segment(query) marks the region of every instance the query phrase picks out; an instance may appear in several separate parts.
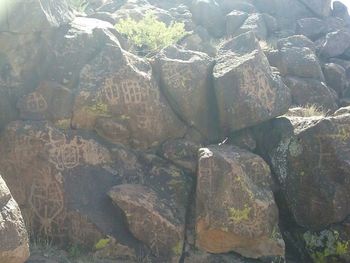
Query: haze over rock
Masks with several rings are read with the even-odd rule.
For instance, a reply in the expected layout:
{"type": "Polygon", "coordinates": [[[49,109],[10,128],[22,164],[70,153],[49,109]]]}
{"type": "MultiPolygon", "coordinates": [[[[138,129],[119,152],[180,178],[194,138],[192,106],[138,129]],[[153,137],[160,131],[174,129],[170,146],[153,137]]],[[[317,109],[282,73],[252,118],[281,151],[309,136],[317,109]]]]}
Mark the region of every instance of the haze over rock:
{"type": "Polygon", "coordinates": [[[338,1],[322,0],[70,0],[5,0],[0,6],[0,175],[0,263],[77,262],[219,263],[223,262],[260,263],[335,263],[350,262],[350,116],[350,18],[346,6],[338,1]],[[39,243],[50,244],[59,250],[52,256],[44,245],[39,243]]]}

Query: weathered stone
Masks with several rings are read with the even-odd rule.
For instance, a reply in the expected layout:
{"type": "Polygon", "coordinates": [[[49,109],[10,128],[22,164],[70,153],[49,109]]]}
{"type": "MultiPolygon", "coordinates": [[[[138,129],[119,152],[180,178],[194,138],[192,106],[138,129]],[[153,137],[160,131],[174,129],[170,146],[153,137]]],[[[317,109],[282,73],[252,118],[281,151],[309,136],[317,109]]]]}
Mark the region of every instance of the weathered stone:
{"type": "Polygon", "coordinates": [[[197,153],[200,145],[190,141],[183,139],[178,139],[174,140],[170,140],[164,143],[161,148],[162,156],[180,167],[188,170],[193,173],[197,172],[196,171],[197,165],[197,153]]]}
{"type": "Polygon", "coordinates": [[[251,31],[255,34],[257,38],[262,39],[266,39],[267,35],[267,30],[264,18],[261,14],[257,13],[256,13],[249,15],[249,16],[244,22],[242,26],[237,30],[236,35],[238,35],[251,31]]]}
{"type": "Polygon", "coordinates": [[[148,154],[140,155],[139,161],[141,164],[142,173],[137,180],[131,178],[125,177],[124,181],[126,184],[116,186],[108,192],[114,203],[124,211],[131,233],[149,247],[155,257],[163,262],[172,262],[168,260],[178,260],[182,253],[182,249],[184,240],[186,212],[188,204],[190,192],[192,191],[192,178],[183,171],[166,161],[154,155],[148,154]]]}
{"type": "Polygon", "coordinates": [[[237,263],[262,263],[262,261],[258,260],[245,258],[238,255],[232,253],[228,254],[212,254],[201,251],[190,251],[186,256],[184,259],[184,263],[237,263]]]}
{"type": "Polygon", "coordinates": [[[347,6],[341,2],[339,1],[333,1],[333,5],[332,14],[333,16],[338,17],[344,20],[349,19],[349,15],[347,6]]]}
{"type": "Polygon", "coordinates": [[[244,12],[235,10],[226,15],[226,33],[228,36],[233,35],[234,35],[239,28],[243,25],[244,21],[248,18],[248,14],[244,12]]]}
{"type": "Polygon", "coordinates": [[[331,10],[331,0],[301,0],[305,5],[308,8],[316,15],[325,17],[329,15],[331,10]]]}
{"type": "Polygon", "coordinates": [[[262,16],[265,22],[265,24],[267,31],[268,35],[270,35],[276,32],[277,32],[280,27],[276,18],[266,13],[263,13],[262,16]]]}
{"type": "Polygon", "coordinates": [[[68,31],[58,31],[54,36],[44,63],[46,66],[46,78],[60,83],[71,88],[75,88],[78,82],[81,69],[92,59],[99,53],[102,47],[108,44],[113,44],[117,41],[115,35],[117,35],[113,25],[107,22],[92,18],[78,17],[70,23],[70,27],[68,31]]]}
{"type": "Polygon", "coordinates": [[[296,34],[299,34],[304,35],[309,38],[313,40],[315,40],[325,34],[327,29],[326,24],[323,20],[317,18],[311,17],[309,18],[304,18],[297,21],[296,34]]]}
{"type": "Polygon", "coordinates": [[[300,1],[282,0],[252,0],[253,3],[259,11],[263,13],[267,13],[275,17],[282,28],[290,30],[294,32],[295,21],[299,19],[310,17],[314,16],[310,10],[311,9],[305,8],[304,4],[300,1]]]}
{"type": "Polygon", "coordinates": [[[10,32],[20,34],[28,34],[39,31],[51,30],[52,28],[67,24],[74,18],[74,16],[68,6],[66,1],[62,0],[25,0],[27,1],[19,0],[6,0],[2,2],[3,7],[1,11],[0,26],[1,31],[10,32]]]}
{"type": "Polygon", "coordinates": [[[184,230],[183,222],[179,222],[173,212],[169,207],[168,203],[161,199],[152,189],[139,185],[129,185],[125,184],[116,186],[111,189],[108,194],[115,204],[123,210],[125,214],[129,229],[136,238],[148,245],[157,257],[168,257],[169,254],[177,257],[181,256],[184,236],[183,232],[184,230]]]}
{"type": "Polygon", "coordinates": [[[294,105],[305,106],[314,104],[319,106],[325,110],[329,110],[333,111],[337,109],[337,96],[336,92],[332,89],[328,88],[326,84],[317,80],[313,79],[309,79],[293,77],[285,77],[284,80],[285,84],[289,87],[292,95],[292,101],[294,105]]]}
{"type": "Polygon", "coordinates": [[[306,78],[311,78],[319,80],[324,81],[323,73],[318,59],[314,51],[314,46],[312,42],[303,36],[294,36],[279,40],[278,44],[279,52],[279,60],[276,65],[280,72],[283,76],[288,75],[301,77],[306,78]]]}
{"type": "Polygon", "coordinates": [[[346,30],[339,30],[337,31],[328,33],[325,37],[319,40],[316,45],[317,45],[319,55],[325,58],[330,58],[339,56],[343,54],[350,46],[350,33],[346,30]]]}
{"type": "Polygon", "coordinates": [[[1,176],[0,177],[0,262],[13,263],[23,263],[28,259],[29,255],[29,243],[28,236],[22,216],[21,212],[16,201],[15,201],[1,176]]]}
{"type": "Polygon", "coordinates": [[[198,24],[206,28],[212,35],[216,37],[220,37],[224,35],[225,23],[225,17],[222,11],[219,6],[215,0],[196,0],[192,2],[191,10],[193,15],[194,21],[198,24]]]}
{"type": "Polygon", "coordinates": [[[176,113],[186,122],[187,126],[192,127],[197,130],[206,139],[210,139],[217,138],[217,128],[215,124],[215,103],[213,100],[213,92],[211,88],[211,74],[214,62],[207,54],[187,50],[174,46],[169,46],[161,51],[155,58],[155,68],[161,84],[165,96],[176,113]]]}
{"type": "Polygon", "coordinates": [[[257,13],[257,10],[254,5],[252,5],[250,0],[240,1],[241,0],[236,1],[226,0],[217,0],[223,12],[228,13],[235,10],[244,12],[249,13],[257,13]]]}
{"type": "Polygon", "coordinates": [[[273,74],[270,66],[253,33],[249,32],[241,35],[222,45],[214,70],[214,86],[218,102],[220,120],[220,124],[224,134],[247,127],[254,125],[282,114],[286,112],[290,104],[290,94],[288,89],[283,83],[279,76],[273,74]]]}
{"type": "Polygon", "coordinates": [[[323,71],[327,85],[336,91],[339,97],[342,97],[347,85],[346,73],[345,69],[341,66],[337,64],[333,63],[328,63],[323,66],[323,71]]]}
{"type": "Polygon", "coordinates": [[[212,146],[200,149],[199,154],[198,173],[196,199],[196,245],[200,248],[212,253],[222,253],[234,251],[246,257],[257,258],[264,256],[284,256],[284,242],[280,237],[278,225],[278,210],[271,189],[272,179],[268,165],[259,157],[247,151],[231,146],[212,146]]]}
{"type": "Polygon", "coordinates": [[[97,117],[113,117],[115,121],[125,123],[128,130],[131,135],[133,146],[143,148],[158,144],[168,139],[182,137],[185,131],[184,125],[175,115],[167,104],[161,93],[152,73],[152,69],[149,63],[145,60],[137,57],[121,49],[117,42],[112,46],[107,46],[88,64],[83,69],[80,75],[80,83],[78,96],[76,97],[72,122],[73,127],[91,129],[95,126],[97,117]]]}
{"type": "Polygon", "coordinates": [[[16,107],[20,110],[20,115],[22,119],[27,120],[49,120],[53,121],[63,119],[69,119],[66,121],[70,122],[71,113],[73,108],[73,93],[68,89],[61,85],[54,82],[47,82],[45,81],[40,83],[38,88],[24,97],[19,100],[16,107]]]}
{"type": "MultiPolygon", "coordinates": [[[[69,240],[73,243],[92,246],[106,234],[118,233],[118,215],[110,210],[112,205],[105,197],[105,192],[122,180],[110,172],[108,165],[112,163],[112,157],[110,151],[95,140],[78,135],[66,134],[46,122],[26,122],[16,121],[8,125],[1,136],[0,143],[1,158],[0,163],[0,169],[20,207],[32,235],[62,240],[69,240]],[[100,182],[96,186],[96,180],[100,182]]],[[[126,161],[118,164],[118,174],[127,173],[126,161]]],[[[117,162],[120,158],[115,158],[113,162],[117,162]]]]}
{"type": "Polygon", "coordinates": [[[350,140],[350,124],[350,115],[345,111],[343,115],[339,113],[335,116],[294,117],[282,118],[276,120],[266,133],[270,140],[267,140],[266,145],[271,160],[273,171],[277,176],[282,186],[284,195],[287,201],[288,206],[292,213],[296,221],[300,225],[315,229],[322,228],[332,223],[340,222],[349,214],[350,208],[348,200],[350,183],[349,178],[349,165],[348,161],[349,155],[348,151],[350,140]]]}

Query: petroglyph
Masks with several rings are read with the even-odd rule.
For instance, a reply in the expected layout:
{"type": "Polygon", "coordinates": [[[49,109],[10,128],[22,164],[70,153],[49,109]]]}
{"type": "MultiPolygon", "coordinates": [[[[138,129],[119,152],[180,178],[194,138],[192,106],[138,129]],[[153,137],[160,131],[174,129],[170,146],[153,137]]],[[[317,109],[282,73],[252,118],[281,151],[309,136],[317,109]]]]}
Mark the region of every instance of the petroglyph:
{"type": "Polygon", "coordinates": [[[64,199],[63,194],[60,183],[56,181],[55,176],[53,175],[49,166],[44,167],[37,171],[37,175],[34,177],[30,191],[29,199],[29,203],[35,216],[38,220],[40,224],[39,232],[47,236],[52,236],[54,227],[58,227],[61,225],[61,221],[58,219],[60,214],[64,212],[64,199]]]}
{"type": "Polygon", "coordinates": [[[171,88],[180,89],[191,90],[194,88],[192,84],[193,77],[192,73],[193,72],[184,66],[178,67],[177,67],[170,63],[167,63],[162,66],[163,75],[166,76],[166,84],[171,88]]]}
{"type": "Polygon", "coordinates": [[[39,93],[35,92],[31,92],[25,99],[25,110],[28,110],[26,111],[35,113],[39,112],[42,112],[46,110],[47,110],[48,106],[46,101],[44,97],[39,93]]]}
{"type": "Polygon", "coordinates": [[[258,99],[255,101],[259,101],[261,106],[267,107],[268,111],[273,111],[276,98],[276,94],[272,89],[269,81],[269,77],[263,72],[255,67],[246,66],[242,68],[242,76],[241,83],[242,87],[240,89],[248,95],[249,97],[258,99]]]}

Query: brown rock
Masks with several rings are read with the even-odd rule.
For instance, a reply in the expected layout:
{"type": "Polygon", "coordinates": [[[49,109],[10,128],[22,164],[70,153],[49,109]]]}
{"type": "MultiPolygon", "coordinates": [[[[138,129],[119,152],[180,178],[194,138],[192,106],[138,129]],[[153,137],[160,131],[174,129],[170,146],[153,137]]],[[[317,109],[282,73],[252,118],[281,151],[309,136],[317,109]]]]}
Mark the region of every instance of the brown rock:
{"type": "Polygon", "coordinates": [[[217,128],[215,124],[215,103],[213,100],[213,93],[211,83],[211,72],[215,62],[209,56],[203,53],[186,50],[175,46],[171,46],[162,50],[155,58],[155,67],[160,79],[161,85],[165,95],[173,109],[186,122],[188,126],[197,130],[206,139],[217,139],[217,128]]]}
{"type": "Polygon", "coordinates": [[[16,201],[15,201],[1,176],[0,177],[0,262],[13,263],[24,263],[29,256],[29,245],[28,236],[22,216],[21,212],[16,201]]]}
{"type": "Polygon", "coordinates": [[[332,89],[328,88],[326,84],[317,80],[293,77],[287,77],[283,79],[285,83],[291,90],[293,104],[301,106],[305,106],[315,104],[327,111],[328,110],[333,111],[337,109],[337,96],[336,92],[332,89]]]}
{"type": "Polygon", "coordinates": [[[290,104],[290,94],[288,89],[283,83],[279,76],[273,73],[270,66],[253,33],[249,32],[241,35],[224,44],[220,49],[218,58],[214,70],[214,86],[218,102],[220,121],[220,125],[224,134],[254,125],[282,114],[286,111],[290,104]]]}
{"type": "Polygon", "coordinates": [[[278,210],[271,189],[272,179],[268,165],[259,157],[251,153],[233,146],[212,146],[200,149],[196,199],[196,246],[211,253],[222,253],[234,251],[246,257],[257,258],[265,256],[284,256],[284,243],[280,236],[278,226],[278,210]]]}
{"type": "Polygon", "coordinates": [[[321,116],[307,117],[288,117],[288,119],[283,118],[276,120],[268,130],[268,138],[274,133],[274,143],[270,140],[268,144],[270,145],[269,155],[272,163],[272,167],[280,182],[289,207],[296,221],[300,225],[315,229],[321,228],[333,223],[342,221],[349,213],[350,209],[348,200],[349,196],[349,174],[348,151],[350,140],[350,133],[349,126],[350,116],[346,110],[333,116],[325,117],[321,116]]]}
{"type": "Polygon", "coordinates": [[[168,257],[171,255],[177,257],[181,256],[184,236],[184,227],[182,223],[177,220],[177,217],[166,202],[159,197],[152,189],[139,185],[126,185],[114,186],[108,193],[109,196],[117,206],[119,206],[125,213],[129,228],[133,235],[150,247],[154,255],[161,258],[168,257]]]}
{"type": "MultiPolygon", "coordinates": [[[[112,46],[106,46],[97,57],[84,67],[80,75],[80,83],[79,92],[74,105],[72,124],[74,128],[80,128],[93,129],[96,123],[96,119],[100,117],[113,117],[115,122],[124,124],[131,136],[133,144],[132,145],[136,147],[146,148],[160,143],[170,138],[182,137],[185,131],[184,125],[175,115],[166,103],[152,74],[152,69],[149,63],[121,49],[117,42],[112,46]]],[[[113,142],[118,137],[114,136],[113,142]]],[[[124,138],[120,142],[124,142],[124,138]]]]}

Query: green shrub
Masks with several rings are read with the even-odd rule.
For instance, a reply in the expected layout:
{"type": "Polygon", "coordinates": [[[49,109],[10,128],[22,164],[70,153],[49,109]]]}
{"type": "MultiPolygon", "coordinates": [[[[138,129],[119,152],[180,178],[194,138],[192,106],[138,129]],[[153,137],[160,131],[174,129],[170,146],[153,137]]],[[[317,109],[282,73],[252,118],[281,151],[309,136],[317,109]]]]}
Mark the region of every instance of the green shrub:
{"type": "Polygon", "coordinates": [[[89,6],[89,2],[86,0],[67,0],[68,5],[72,8],[79,12],[85,12],[88,6],[89,6]]]}
{"type": "Polygon", "coordinates": [[[126,36],[139,50],[145,53],[150,53],[159,50],[164,47],[175,43],[185,35],[186,33],[183,23],[179,23],[177,22],[173,23],[168,26],[164,23],[158,20],[153,13],[147,13],[144,18],[139,21],[136,21],[130,18],[120,20],[115,26],[118,31],[122,34],[126,36]]]}

